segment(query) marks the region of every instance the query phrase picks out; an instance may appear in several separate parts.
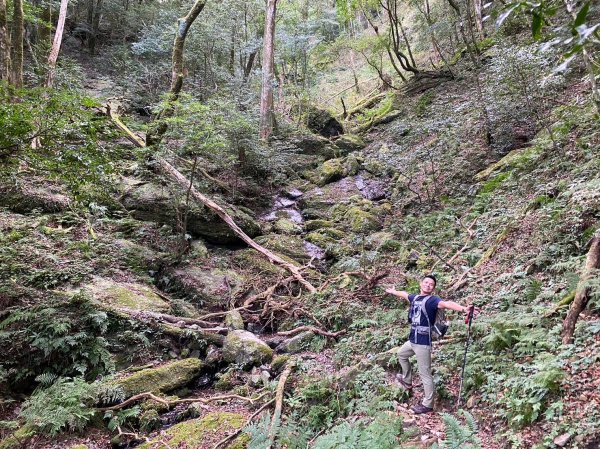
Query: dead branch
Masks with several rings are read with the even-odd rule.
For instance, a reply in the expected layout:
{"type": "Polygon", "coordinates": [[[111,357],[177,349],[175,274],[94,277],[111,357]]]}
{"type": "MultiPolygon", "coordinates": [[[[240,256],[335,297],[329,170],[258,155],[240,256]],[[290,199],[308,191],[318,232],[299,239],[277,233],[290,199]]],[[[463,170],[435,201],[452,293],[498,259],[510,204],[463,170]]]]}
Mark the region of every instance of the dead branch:
{"type": "Polygon", "coordinates": [[[282,410],[283,404],[283,397],[285,389],[285,385],[288,378],[295,366],[295,361],[291,360],[287,365],[280,377],[276,390],[276,395],[275,399],[276,403],[275,408],[270,425],[269,430],[269,443],[267,448],[270,449],[274,441],[275,436],[274,432],[279,421],[281,417],[282,410]]]}
{"type": "Polygon", "coordinates": [[[586,283],[597,274],[597,270],[600,269],[600,231],[598,231],[591,240],[586,259],[586,263],[579,281],[574,299],[566,316],[561,330],[562,344],[572,344],[574,340],[574,333],[577,322],[580,315],[586,307],[590,299],[592,288],[586,283]]]}
{"type": "Polygon", "coordinates": [[[227,443],[240,434],[245,427],[252,422],[252,420],[273,403],[275,400],[274,398],[266,403],[253,414],[249,417],[245,424],[228,436],[217,443],[213,447],[213,449],[217,449],[227,443]]]}
{"type": "Polygon", "coordinates": [[[336,338],[347,333],[347,330],[343,330],[336,332],[331,332],[323,330],[313,326],[301,326],[290,331],[277,332],[277,335],[286,336],[293,336],[303,332],[309,331],[315,334],[331,338],[336,338]]]}
{"type": "Polygon", "coordinates": [[[222,327],[205,327],[208,326],[214,326],[216,324],[196,319],[181,317],[149,311],[143,311],[124,308],[117,308],[116,310],[127,314],[139,320],[150,320],[152,319],[165,322],[176,325],[180,327],[187,327],[195,325],[201,327],[200,332],[215,332],[221,334],[226,334],[229,329],[222,327]]]}
{"type": "Polygon", "coordinates": [[[383,272],[377,273],[370,277],[367,277],[367,282],[363,285],[357,290],[357,293],[360,292],[372,289],[380,280],[388,276],[389,275],[389,271],[385,271],[383,272]]]}

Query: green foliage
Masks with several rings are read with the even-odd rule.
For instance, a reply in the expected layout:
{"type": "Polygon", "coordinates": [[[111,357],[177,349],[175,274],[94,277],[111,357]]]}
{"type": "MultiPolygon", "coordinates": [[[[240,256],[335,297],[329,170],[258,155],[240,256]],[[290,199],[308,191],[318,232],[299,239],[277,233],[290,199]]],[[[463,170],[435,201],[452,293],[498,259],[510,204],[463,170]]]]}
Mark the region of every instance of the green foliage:
{"type": "Polygon", "coordinates": [[[316,440],[313,447],[317,449],[369,449],[373,448],[390,449],[402,448],[398,440],[398,436],[402,434],[402,420],[400,417],[383,412],[381,412],[371,419],[360,419],[351,423],[345,421],[337,425],[316,440]]]}
{"type": "Polygon", "coordinates": [[[82,375],[90,378],[113,369],[112,357],[108,351],[104,336],[108,327],[108,318],[106,313],[96,310],[86,296],[78,294],[68,301],[49,303],[11,311],[0,324],[0,347],[4,356],[0,364],[8,373],[8,380],[14,384],[32,380],[37,377],[39,381],[44,384],[51,382],[54,376],[82,375]]]}
{"type": "Polygon", "coordinates": [[[503,383],[505,390],[503,394],[498,396],[499,414],[506,419],[512,427],[519,428],[532,423],[538,419],[547,408],[551,397],[559,392],[560,386],[565,374],[561,367],[558,359],[547,353],[541,353],[532,363],[517,365],[518,371],[510,376],[506,376],[503,383]]]}
{"type": "Polygon", "coordinates": [[[36,89],[23,89],[15,91],[0,82],[0,127],[3,131],[0,135],[0,164],[6,168],[2,171],[4,176],[15,171],[20,163],[26,163],[30,169],[43,171],[46,175],[59,179],[68,184],[76,198],[85,198],[89,195],[86,190],[88,182],[102,185],[113,170],[113,161],[117,156],[111,148],[107,148],[98,142],[98,137],[104,137],[106,119],[97,115],[93,109],[96,105],[95,101],[72,91],[36,89]],[[33,150],[31,143],[38,137],[42,146],[33,150]]]}
{"type": "Polygon", "coordinates": [[[51,386],[45,389],[39,389],[25,402],[21,415],[26,420],[27,424],[31,425],[43,432],[53,436],[62,431],[80,431],[86,426],[96,413],[95,404],[97,399],[99,383],[88,384],[81,378],[60,378],[51,386]]]}
{"type": "Polygon", "coordinates": [[[440,445],[435,444],[432,449],[456,449],[460,448],[469,449],[482,449],[482,444],[477,435],[478,431],[477,423],[474,417],[469,413],[460,409],[460,413],[464,419],[464,424],[454,415],[447,413],[443,413],[442,416],[445,426],[446,439],[440,445]]]}

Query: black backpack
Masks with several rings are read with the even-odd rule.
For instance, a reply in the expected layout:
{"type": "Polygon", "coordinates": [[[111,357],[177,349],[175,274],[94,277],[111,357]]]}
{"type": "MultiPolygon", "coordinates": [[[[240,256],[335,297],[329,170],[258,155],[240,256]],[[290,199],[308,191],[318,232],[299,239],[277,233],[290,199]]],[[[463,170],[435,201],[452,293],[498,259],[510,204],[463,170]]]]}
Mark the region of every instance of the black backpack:
{"type": "MultiPolygon", "coordinates": [[[[430,322],[429,317],[426,311],[426,305],[427,301],[431,298],[431,295],[428,295],[421,300],[421,313],[424,314],[428,323],[430,338],[431,341],[437,341],[441,339],[445,336],[447,332],[449,327],[449,323],[446,319],[444,310],[438,308],[435,321],[432,323],[430,322]]],[[[412,307],[409,308],[409,323],[413,324],[412,323],[412,307]]],[[[416,296],[415,300],[420,297],[416,296]]]]}

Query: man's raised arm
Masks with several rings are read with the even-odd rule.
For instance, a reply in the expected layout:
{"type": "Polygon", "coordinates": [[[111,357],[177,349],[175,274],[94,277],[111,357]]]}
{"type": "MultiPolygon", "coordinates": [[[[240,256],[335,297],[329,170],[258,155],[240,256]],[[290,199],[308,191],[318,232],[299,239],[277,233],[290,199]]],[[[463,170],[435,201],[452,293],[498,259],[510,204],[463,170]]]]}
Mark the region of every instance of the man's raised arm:
{"type": "Polygon", "coordinates": [[[392,287],[385,289],[386,293],[387,293],[404,299],[408,301],[409,300],[409,296],[408,292],[404,291],[398,291],[396,290],[392,287]]]}

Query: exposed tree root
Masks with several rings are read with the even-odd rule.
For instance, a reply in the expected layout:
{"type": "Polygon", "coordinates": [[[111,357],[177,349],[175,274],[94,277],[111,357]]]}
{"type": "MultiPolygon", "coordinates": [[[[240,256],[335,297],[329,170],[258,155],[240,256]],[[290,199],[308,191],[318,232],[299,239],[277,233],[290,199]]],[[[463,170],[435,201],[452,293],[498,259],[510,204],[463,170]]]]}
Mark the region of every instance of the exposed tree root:
{"type": "Polygon", "coordinates": [[[136,395],[119,404],[108,407],[98,408],[99,411],[108,411],[122,409],[133,403],[143,399],[149,399],[162,404],[169,408],[175,405],[185,403],[200,403],[203,408],[208,408],[204,405],[212,402],[235,399],[247,402],[253,404],[261,399],[268,394],[268,391],[255,398],[250,398],[234,394],[216,396],[208,398],[192,398],[180,399],[169,401],[155,395],[151,392],[145,392],[136,395]]]}

